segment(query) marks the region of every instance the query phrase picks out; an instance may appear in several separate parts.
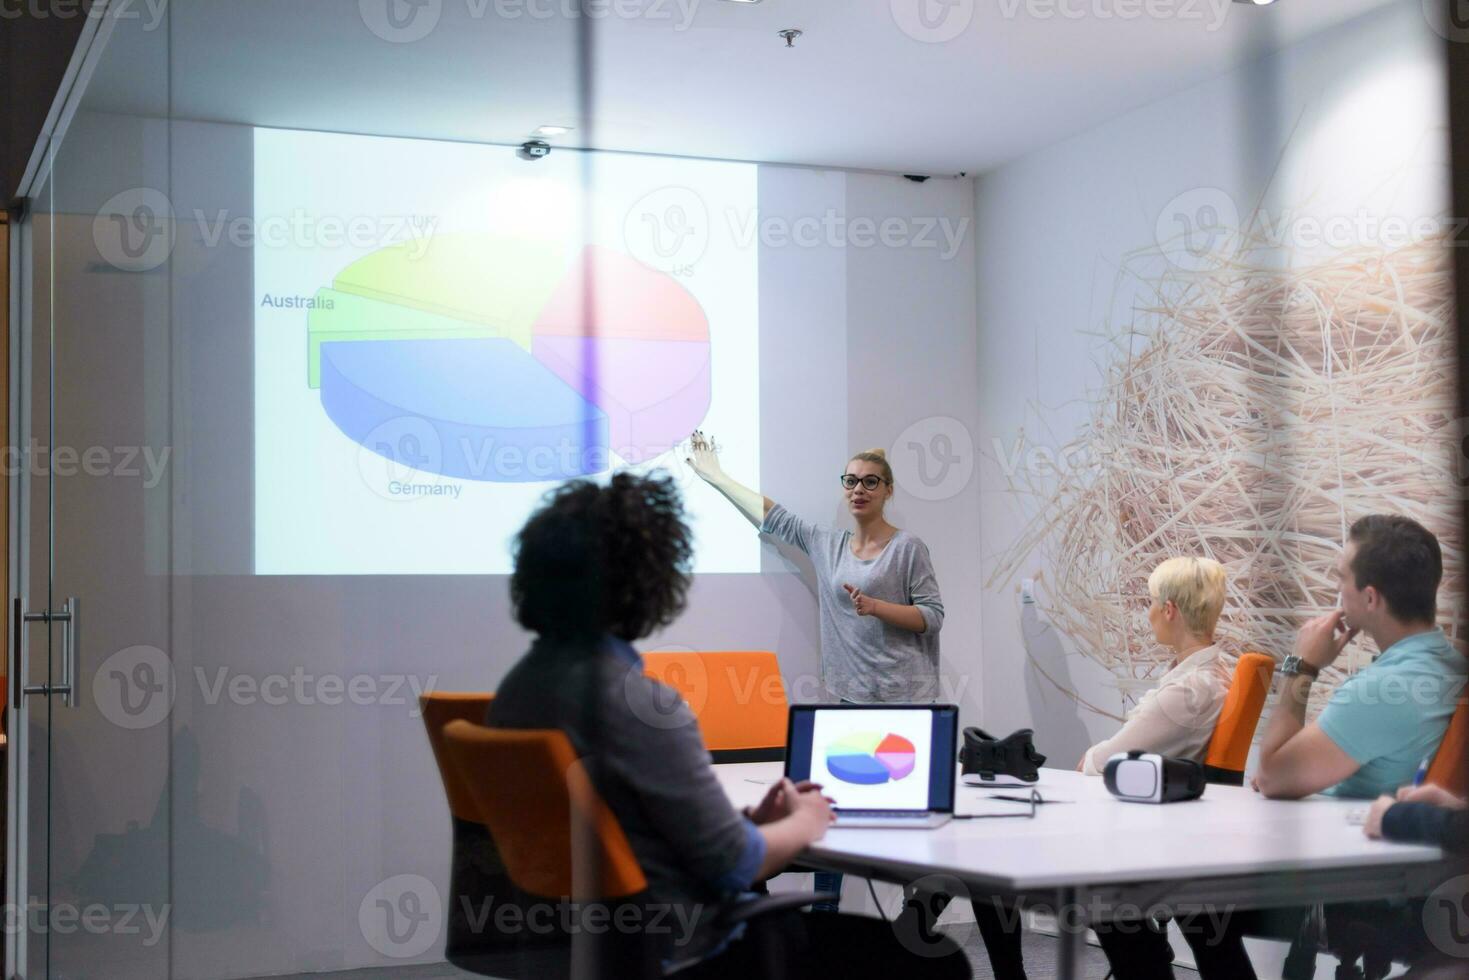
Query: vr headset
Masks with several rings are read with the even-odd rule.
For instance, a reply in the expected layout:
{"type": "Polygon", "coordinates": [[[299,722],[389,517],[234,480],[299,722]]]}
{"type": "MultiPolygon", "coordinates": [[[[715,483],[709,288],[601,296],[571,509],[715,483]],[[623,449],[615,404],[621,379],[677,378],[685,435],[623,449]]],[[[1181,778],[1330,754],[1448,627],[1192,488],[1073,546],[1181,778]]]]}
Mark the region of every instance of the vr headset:
{"type": "Polygon", "coordinates": [[[1204,768],[1197,762],[1134,750],[1110,756],[1105,766],[1103,776],[1107,790],[1122,801],[1150,803],[1165,803],[1196,799],[1202,796],[1205,788],[1204,768]]]}
{"type": "Polygon", "coordinates": [[[1033,729],[1021,729],[1002,739],[997,739],[977,727],[968,727],[963,730],[964,745],[959,754],[962,779],[967,784],[980,784],[994,781],[997,777],[1006,776],[1025,782],[1037,782],[1039,768],[1045,764],[1046,757],[1036,751],[1032,739],[1033,729]]]}

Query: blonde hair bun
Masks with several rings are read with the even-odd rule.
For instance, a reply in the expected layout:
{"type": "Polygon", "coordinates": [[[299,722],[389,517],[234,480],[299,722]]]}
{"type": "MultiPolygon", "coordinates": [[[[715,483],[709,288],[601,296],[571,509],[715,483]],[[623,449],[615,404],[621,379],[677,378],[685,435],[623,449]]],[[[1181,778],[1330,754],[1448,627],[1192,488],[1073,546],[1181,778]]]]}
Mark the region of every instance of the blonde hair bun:
{"type": "Polygon", "coordinates": [[[886,454],[885,449],[879,447],[871,449],[865,450],[865,454],[879,457],[886,460],[886,454]]]}

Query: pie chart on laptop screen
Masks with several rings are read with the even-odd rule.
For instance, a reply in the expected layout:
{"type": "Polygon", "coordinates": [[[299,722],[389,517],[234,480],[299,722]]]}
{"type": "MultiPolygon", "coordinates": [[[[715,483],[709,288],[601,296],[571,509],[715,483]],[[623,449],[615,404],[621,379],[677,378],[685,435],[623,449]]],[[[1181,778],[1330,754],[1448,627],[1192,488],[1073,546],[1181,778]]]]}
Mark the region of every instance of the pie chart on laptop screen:
{"type": "Polygon", "coordinates": [[[901,780],[910,775],[915,767],[916,753],[912,742],[898,734],[864,733],[853,733],[835,740],[826,748],[826,765],[832,775],[842,781],[859,785],[872,785],[901,780]]]}

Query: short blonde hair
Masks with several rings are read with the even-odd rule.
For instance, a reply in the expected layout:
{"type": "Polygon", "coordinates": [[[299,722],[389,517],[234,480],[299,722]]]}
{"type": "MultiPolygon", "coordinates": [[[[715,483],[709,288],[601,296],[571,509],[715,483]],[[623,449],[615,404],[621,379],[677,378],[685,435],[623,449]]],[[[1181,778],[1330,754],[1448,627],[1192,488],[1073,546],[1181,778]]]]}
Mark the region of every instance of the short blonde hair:
{"type": "Polygon", "coordinates": [[[1148,590],[1154,600],[1161,603],[1172,600],[1182,615],[1185,624],[1191,632],[1204,636],[1212,635],[1222,611],[1226,592],[1226,574],[1222,565],[1213,559],[1190,557],[1175,557],[1162,562],[1151,574],[1148,581],[1148,590]]]}

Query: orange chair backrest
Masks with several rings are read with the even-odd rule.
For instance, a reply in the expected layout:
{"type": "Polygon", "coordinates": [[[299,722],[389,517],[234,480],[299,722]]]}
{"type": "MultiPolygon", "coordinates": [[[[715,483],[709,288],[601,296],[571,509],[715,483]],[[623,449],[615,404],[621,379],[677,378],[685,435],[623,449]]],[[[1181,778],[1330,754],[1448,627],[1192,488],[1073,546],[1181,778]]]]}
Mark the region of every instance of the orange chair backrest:
{"type": "Polygon", "coordinates": [[[678,691],[697,718],[707,748],[713,752],[785,747],[789,706],[776,655],[769,651],[660,652],[643,654],[645,673],[678,691]]]}
{"type": "Polygon", "coordinates": [[[1223,705],[1207,750],[1205,768],[1227,773],[1243,775],[1251,743],[1267,697],[1275,665],[1274,659],[1265,653],[1247,652],[1239,657],[1232,683],[1223,705]]]}
{"type": "Polygon", "coordinates": [[[1439,786],[1461,798],[1465,797],[1469,784],[1469,750],[1469,700],[1461,698],[1431,763],[1425,781],[1439,786]]]}
{"type": "Polygon", "coordinates": [[[481,823],[478,808],[448,756],[444,745],[443,730],[448,723],[463,719],[482,725],[494,695],[490,693],[464,692],[435,692],[421,695],[419,700],[422,717],[445,790],[451,814],[458,819],[481,823]]]}
{"type": "Polygon", "coordinates": [[[444,727],[444,740],[451,760],[474,800],[482,822],[488,827],[513,883],[536,896],[584,901],[626,897],[646,890],[647,882],[618,821],[598,795],[568,739],[560,730],[499,729],[458,719],[444,727]],[[573,873],[573,868],[597,867],[595,878],[573,873]],[[572,832],[573,823],[592,832],[590,836],[572,832]],[[580,854],[583,840],[590,841],[592,854],[580,854]]]}

